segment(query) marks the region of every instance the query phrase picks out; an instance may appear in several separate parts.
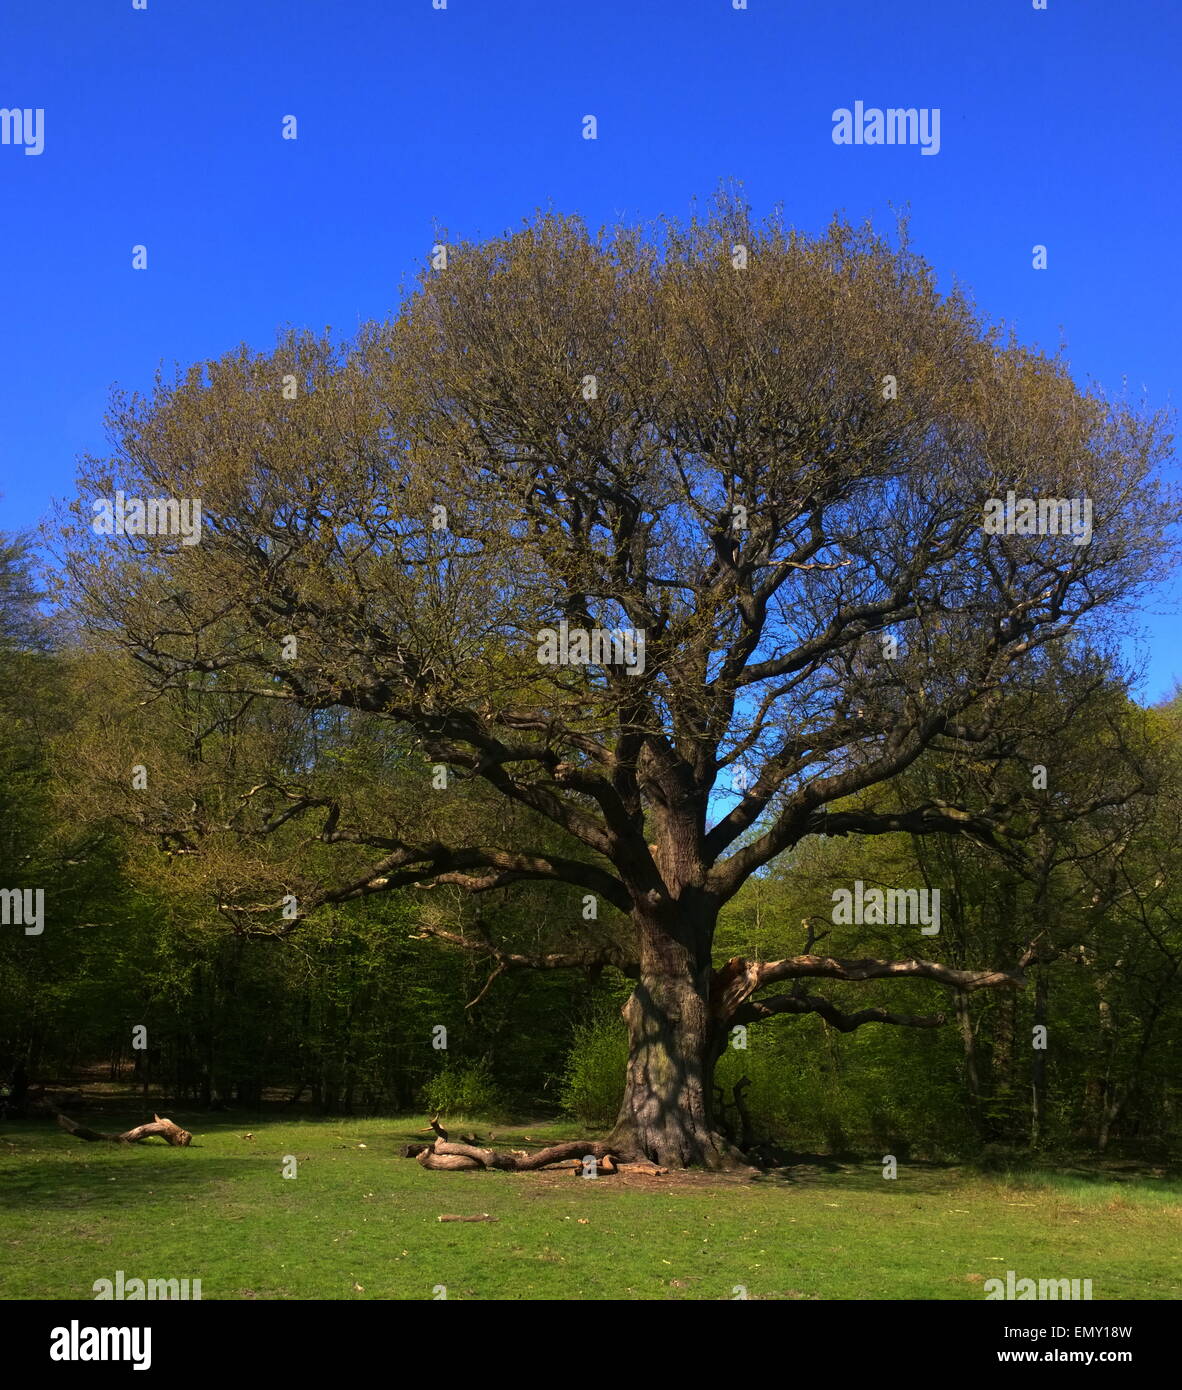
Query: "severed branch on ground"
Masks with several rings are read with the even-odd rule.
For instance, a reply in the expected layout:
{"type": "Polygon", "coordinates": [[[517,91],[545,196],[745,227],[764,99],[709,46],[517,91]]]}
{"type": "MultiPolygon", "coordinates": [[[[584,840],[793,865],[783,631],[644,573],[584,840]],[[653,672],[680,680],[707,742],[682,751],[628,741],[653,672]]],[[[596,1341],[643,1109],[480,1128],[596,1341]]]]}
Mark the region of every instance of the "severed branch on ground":
{"type": "Polygon", "coordinates": [[[451,1171],[496,1169],[506,1171],[533,1171],[590,1157],[602,1165],[598,1171],[610,1173],[623,1169],[656,1173],[667,1171],[650,1163],[642,1156],[623,1152],[616,1146],[600,1142],[574,1140],[551,1145],[532,1154],[521,1151],[497,1151],[465,1143],[450,1142],[447,1131],[440,1126],[438,1114],[429,1121],[437,1138],[429,1145],[408,1145],[402,1150],[405,1156],[413,1156],[420,1165],[432,1171],[451,1171]]]}
{"type": "Polygon", "coordinates": [[[152,1122],[145,1123],[119,1134],[101,1133],[82,1126],[51,1106],[48,1106],[56,1116],[58,1125],[67,1132],[81,1140],[123,1143],[134,1143],[150,1137],[157,1136],[164,1138],[171,1147],[186,1147],[191,1144],[192,1135],[169,1119],[154,1115],[152,1122]]]}

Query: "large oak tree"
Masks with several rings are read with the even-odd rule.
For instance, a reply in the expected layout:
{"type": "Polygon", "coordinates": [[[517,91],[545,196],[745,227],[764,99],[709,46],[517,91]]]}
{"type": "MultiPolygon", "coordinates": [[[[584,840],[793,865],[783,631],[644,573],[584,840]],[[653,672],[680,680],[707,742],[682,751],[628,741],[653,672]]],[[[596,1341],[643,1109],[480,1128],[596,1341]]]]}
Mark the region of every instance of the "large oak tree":
{"type": "Polygon", "coordinates": [[[1168,510],[1155,476],[1170,444],[1161,420],[1077,387],[1062,360],[1025,348],[987,324],[963,293],[943,294],[907,244],[839,223],[812,239],[725,202],[700,221],[590,234],[578,219],[542,214],[514,235],[450,247],[409,291],[392,321],[368,325],[347,343],[292,332],[271,353],[242,350],[115,403],[112,456],[86,462],[69,570],[87,624],[134,659],[149,696],[220,709],[214,724],[277,701],[313,728],[332,718],[399,728],[428,765],[450,769],[446,791],[418,777],[414,798],[316,795],[297,774],[225,758],[214,795],[156,783],[152,802],[165,848],[199,853],[204,837],[305,832],[310,856],[286,872],[298,908],[287,912],[260,855],[259,880],[218,895],[238,930],[284,934],[326,905],[377,892],[451,884],[481,895],[527,879],[569,885],[603,909],[535,952],[508,947],[485,928],[429,927],[502,969],[615,965],[634,976],[626,1090],[613,1143],[663,1163],[723,1165],[735,1157],[712,1123],[712,1070],[735,1024],[815,1011],[842,1029],[869,1021],[932,1024],[876,1008],[845,1014],[815,989],[825,981],[922,978],[959,991],[1019,986],[1030,953],[968,971],[927,959],[712,959],[717,914],[751,876],[811,835],[905,831],[963,836],[1004,849],[1014,798],[998,789],[961,804],[927,797],[903,808],[879,791],[912,765],[969,757],[986,770],[1031,757],[1046,699],[1026,699],[1032,722],[1014,737],[1013,708],[1063,664],[1073,628],[1092,635],[1162,569],[1168,510]],[[129,497],[201,498],[201,542],[89,535],[90,501],[119,489],[129,497]],[[1090,500],[1092,537],[986,534],[984,505],[1007,496],[1090,500]],[[545,664],[542,631],[643,633],[645,666],[545,664]],[[477,786],[526,811],[480,839],[453,810],[477,786]]]}

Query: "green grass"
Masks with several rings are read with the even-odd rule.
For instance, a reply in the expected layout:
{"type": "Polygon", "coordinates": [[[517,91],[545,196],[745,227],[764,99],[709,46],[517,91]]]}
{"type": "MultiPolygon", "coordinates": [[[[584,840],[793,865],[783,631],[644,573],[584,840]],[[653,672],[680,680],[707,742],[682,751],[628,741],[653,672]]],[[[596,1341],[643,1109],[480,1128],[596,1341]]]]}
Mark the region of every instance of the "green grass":
{"type": "MultiPolygon", "coordinates": [[[[951,1166],[901,1164],[896,1181],[883,1180],[878,1163],[802,1166],[785,1175],[721,1178],[695,1174],[586,1180],[567,1174],[429,1173],[396,1152],[425,1128],[423,1118],[289,1122],[212,1120],[176,1111],[171,1117],[194,1132],[193,1147],[177,1151],[155,1141],[132,1147],[84,1143],[40,1123],[0,1126],[0,1298],[92,1298],[93,1281],[122,1269],[128,1278],[201,1278],[204,1299],[431,1299],[441,1283],[450,1299],[731,1299],[738,1284],[754,1299],[982,1299],[984,1280],[1014,1270],[1018,1278],[1091,1278],[1094,1298],[1169,1299],[1182,1293],[1177,1256],[1182,1225],[1182,1183],[1162,1177],[1127,1180],[1054,1174],[987,1175],[951,1166]],[[491,1214],[496,1223],[438,1223],[439,1213],[491,1214]],[[288,1153],[299,1159],[294,1181],[280,1176],[288,1153]]],[[[501,1148],[525,1132],[534,1138],[578,1137],[568,1126],[534,1125],[515,1130],[494,1125],[501,1148]]],[[[115,1129],[117,1118],[87,1122],[115,1129]]]]}

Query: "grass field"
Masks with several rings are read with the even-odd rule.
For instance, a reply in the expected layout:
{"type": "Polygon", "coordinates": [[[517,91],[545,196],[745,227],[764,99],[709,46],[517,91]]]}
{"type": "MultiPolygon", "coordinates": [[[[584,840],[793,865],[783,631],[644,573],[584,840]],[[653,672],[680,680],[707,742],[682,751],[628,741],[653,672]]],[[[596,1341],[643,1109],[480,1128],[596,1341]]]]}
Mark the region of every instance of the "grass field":
{"type": "MultiPolygon", "coordinates": [[[[0,1296],[7,1298],[91,1298],[98,1278],[201,1278],[203,1299],[433,1299],[443,1284],[448,1299],[733,1299],[740,1284],[751,1299],[977,1299],[992,1277],[1092,1279],[1093,1298],[1173,1299],[1181,1295],[1182,1182],[1159,1175],[988,1175],[949,1165],[900,1164],[896,1180],[885,1180],[878,1162],[818,1162],[755,1178],[681,1174],[583,1179],[567,1173],[430,1173],[397,1154],[401,1144],[423,1136],[424,1118],[287,1122],[201,1117],[177,1111],[171,1117],[195,1133],[191,1149],[171,1149],[155,1140],[129,1147],[81,1142],[41,1122],[0,1125],[0,1296]],[[440,1213],[490,1214],[495,1223],[439,1223],[440,1213]],[[299,1161],[295,1179],[281,1176],[287,1154],[299,1161]]],[[[538,1124],[516,1129],[494,1125],[497,1148],[514,1147],[514,1140],[578,1137],[568,1126],[538,1124]]],[[[141,1122],[142,1112],[86,1122],[108,1128],[141,1122]]],[[[490,1126],[475,1120],[461,1126],[487,1135],[490,1126]]]]}

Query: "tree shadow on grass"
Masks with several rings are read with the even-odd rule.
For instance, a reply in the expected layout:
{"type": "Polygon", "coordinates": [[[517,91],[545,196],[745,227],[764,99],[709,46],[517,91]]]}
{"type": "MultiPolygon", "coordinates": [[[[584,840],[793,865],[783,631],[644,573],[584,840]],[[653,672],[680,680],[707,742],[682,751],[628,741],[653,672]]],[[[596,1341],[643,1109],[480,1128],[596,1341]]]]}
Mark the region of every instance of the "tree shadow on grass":
{"type": "Polygon", "coordinates": [[[910,1160],[897,1162],[897,1177],[888,1180],[884,1176],[884,1166],[881,1159],[846,1155],[793,1154],[791,1162],[751,1177],[752,1183],[794,1187],[804,1186],[837,1190],[873,1190],[913,1196],[918,1192],[935,1192],[944,1189],[950,1181],[959,1181],[965,1170],[962,1164],[940,1161],[910,1160]]]}
{"type": "Polygon", "coordinates": [[[205,1157],[198,1163],[186,1162],[183,1150],[168,1154],[166,1162],[136,1161],[121,1167],[108,1162],[82,1163],[66,1157],[54,1158],[39,1157],[29,1163],[5,1165],[0,1183],[0,1210],[74,1210],[124,1207],[148,1194],[154,1198],[206,1197],[210,1184],[247,1177],[261,1170],[276,1171],[276,1159],[271,1155],[245,1156],[241,1158],[205,1157]]]}
{"type": "MultiPolygon", "coordinates": [[[[273,1153],[244,1153],[240,1156],[203,1154],[200,1134],[188,1148],[172,1147],[154,1139],[128,1145],[99,1141],[81,1141],[48,1124],[23,1123],[19,1127],[7,1126],[0,1132],[0,1210],[77,1210],[122,1207],[144,1197],[205,1196],[210,1184],[247,1177],[262,1169],[273,1170],[279,1161],[273,1153]]],[[[106,1132],[120,1132],[142,1121],[142,1115],[125,1123],[122,1116],[104,1115],[101,1119],[88,1115],[89,1124],[106,1132]]],[[[233,1131],[238,1127],[227,1124],[207,1128],[233,1131]]]]}

